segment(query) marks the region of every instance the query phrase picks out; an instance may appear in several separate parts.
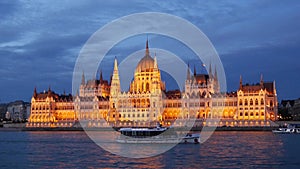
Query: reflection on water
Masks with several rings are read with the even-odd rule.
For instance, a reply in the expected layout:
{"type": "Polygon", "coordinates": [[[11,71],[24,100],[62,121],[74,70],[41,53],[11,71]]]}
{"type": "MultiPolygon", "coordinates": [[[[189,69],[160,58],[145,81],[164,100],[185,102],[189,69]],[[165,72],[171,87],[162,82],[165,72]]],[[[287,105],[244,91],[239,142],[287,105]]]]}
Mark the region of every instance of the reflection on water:
{"type": "MultiPolygon", "coordinates": [[[[120,157],[106,151],[94,144],[84,132],[0,132],[0,160],[1,158],[0,168],[99,168],[106,167],[111,168],[115,167],[122,168],[176,168],[242,168],[297,168],[300,164],[300,159],[297,157],[300,149],[300,135],[275,135],[270,132],[215,132],[209,140],[202,144],[180,144],[163,154],[150,158],[136,159],[120,157]]],[[[134,146],[132,146],[127,149],[133,152],[146,151],[150,152],[153,151],[152,146],[146,147],[142,150],[134,146]]],[[[112,145],[116,149],[121,148],[121,146],[112,145]]]]}
{"type": "Polygon", "coordinates": [[[120,133],[118,132],[106,131],[88,131],[88,134],[93,141],[107,151],[108,151],[114,154],[120,155],[124,157],[137,158],[142,158],[154,156],[161,154],[165,152],[175,146],[177,145],[175,144],[125,144],[117,143],[116,140],[120,135],[120,133]]]}

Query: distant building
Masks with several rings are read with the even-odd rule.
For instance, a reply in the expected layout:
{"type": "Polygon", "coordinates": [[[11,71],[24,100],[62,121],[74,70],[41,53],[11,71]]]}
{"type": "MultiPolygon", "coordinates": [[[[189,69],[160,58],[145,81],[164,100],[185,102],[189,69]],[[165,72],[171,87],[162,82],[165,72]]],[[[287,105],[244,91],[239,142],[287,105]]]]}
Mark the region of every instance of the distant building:
{"type": "Polygon", "coordinates": [[[30,110],[30,103],[29,103],[22,101],[17,101],[9,103],[7,107],[6,117],[9,121],[9,119],[15,122],[23,122],[27,120],[28,116],[28,110],[30,110]]]}
{"type": "Polygon", "coordinates": [[[2,103],[1,105],[0,103],[0,121],[1,121],[5,119],[5,115],[7,111],[7,104],[2,103]]]}
{"type": "Polygon", "coordinates": [[[83,73],[79,92],[73,99],[71,95],[60,95],[56,94],[49,89],[48,92],[38,94],[35,89],[31,102],[32,106],[28,126],[34,127],[43,126],[72,126],[76,120],[82,121],[81,125],[89,127],[96,127],[108,125],[123,126],[151,126],[159,122],[165,125],[179,125],[187,119],[196,119],[198,125],[219,126],[262,126],[271,125],[271,122],[277,120],[277,109],[278,103],[275,82],[264,82],[262,76],[259,83],[251,85],[242,83],[242,77],[240,80],[240,87],[236,92],[226,93],[220,93],[220,87],[216,69],[213,73],[211,65],[210,65],[208,74],[197,74],[195,67],[193,75],[188,67],[183,93],[178,90],[170,91],[166,91],[165,83],[161,80],[161,76],[156,57],[152,58],[146,41],[145,56],[139,62],[134,73],[134,78],[130,85],[129,91],[121,91],[117,59],[114,60],[113,73],[110,82],[103,80],[101,71],[99,79],[90,80],[86,81],[83,73]],[[206,122],[206,119],[214,119],[216,118],[222,119],[218,122],[206,122]]]}
{"type": "Polygon", "coordinates": [[[283,120],[295,120],[299,121],[300,119],[300,97],[299,99],[291,100],[282,100],[279,107],[279,111],[280,119],[283,120]]]}

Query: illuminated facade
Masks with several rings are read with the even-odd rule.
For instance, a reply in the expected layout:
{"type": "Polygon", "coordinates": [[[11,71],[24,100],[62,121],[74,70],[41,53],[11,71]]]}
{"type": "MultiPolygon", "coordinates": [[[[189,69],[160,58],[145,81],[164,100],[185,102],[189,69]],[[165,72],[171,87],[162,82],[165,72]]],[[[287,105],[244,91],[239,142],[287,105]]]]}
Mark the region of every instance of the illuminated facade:
{"type": "Polygon", "coordinates": [[[193,75],[188,67],[187,74],[183,93],[178,90],[170,91],[166,91],[165,84],[162,80],[156,57],[151,58],[147,40],[146,44],[145,55],[139,62],[134,73],[134,78],[130,85],[130,88],[128,92],[121,91],[117,59],[114,60],[113,72],[110,82],[103,80],[101,71],[99,79],[90,80],[86,81],[83,73],[79,93],[73,98],[69,95],[68,99],[64,99],[60,96],[51,92],[37,94],[35,90],[31,103],[33,106],[28,126],[35,126],[40,123],[51,124],[60,124],[66,121],[73,123],[80,120],[82,126],[91,127],[110,126],[108,125],[121,126],[149,126],[154,125],[158,122],[166,125],[183,123],[185,119],[196,119],[196,124],[202,125],[233,126],[261,126],[270,125],[277,117],[277,98],[275,82],[263,82],[262,76],[259,84],[253,85],[242,85],[242,78],[240,81],[240,86],[237,92],[225,93],[220,93],[220,87],[216,69],[213,73],[211,65],[208,74],[197,74],[195,67],[193,75]],[[221,120],[214,123],[206,122],[206,119],[217,119],[221,120]],[[64,109],[58,107],[64,107],[64,109]]]}
{"type": "Polygon", "coordinates": [[[38,94],[35,87],[33,96],[31,100],[31,112],[27,125],[27,127],[69,127],[73,126],[74,122],[77,118],[75,113],[74,110],[74,105],[73,100],[71,95],[65,95],[67,94],[59,95],[50,90],[50,87],[48,90],[38,94]]]}

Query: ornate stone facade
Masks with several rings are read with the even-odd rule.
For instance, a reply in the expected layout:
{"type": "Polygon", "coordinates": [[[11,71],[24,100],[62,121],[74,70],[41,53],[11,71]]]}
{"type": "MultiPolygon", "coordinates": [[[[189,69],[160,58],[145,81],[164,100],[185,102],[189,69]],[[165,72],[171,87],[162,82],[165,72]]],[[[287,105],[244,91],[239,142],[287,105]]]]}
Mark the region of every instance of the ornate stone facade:
{"type": "Polygon", "coordinates": [[[220,87],[216,70],[213,72],[210,65],[208,74],[197,74],[195,67],[193,75],[188,67],[187,74],[183,93],[178,90],[170,91],[166,91],[165,84],[162,80],[156,57],[151,58],[147,40],[146,45],[145,56],[141,59],[136,68],[134,74],[134,78],[130,85],[129,91],[125,92],[120,90],[120,80],[117,59],[114,60],[114,68],[110,83],[102,78],[102,71],[98,80],[91,80],[85,81],[84,73],[82,76],[82,82],[79,89],[79,93],[73,98],[70,96],[58,95],[49,90],[48,92],[37,94],[35,91],[31,101],[32,106],[29,126],[59,126],[61,123],[69,125],[79,120],[83,126],[92,127],[96,127],[112,125],[117,126],[151,126],[159,122],[165,125],[178,124],[182,122],[186,119],[195,119],[197,124],[201,125],[234,126],[263,126],[268,125],[277,118],[277,98],[275,82],[264,82],[261,76],[260,84],[250,85],[243,85],[241,79],[239,88],[237,92],[225,93],[220,93],[220,87]],[[206,119],[221,119],[217,122],[206,122],[206,119]]]}

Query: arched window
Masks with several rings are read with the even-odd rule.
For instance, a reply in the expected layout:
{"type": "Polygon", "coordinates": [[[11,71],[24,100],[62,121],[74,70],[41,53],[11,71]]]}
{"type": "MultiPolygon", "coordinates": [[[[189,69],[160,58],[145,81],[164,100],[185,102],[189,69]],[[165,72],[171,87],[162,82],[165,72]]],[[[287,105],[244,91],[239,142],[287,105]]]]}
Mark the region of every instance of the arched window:
{"type": "Polygon", "coordinates": [[[206,94],[205,90],[202,94],[202,97],[205,98],[206,94]]]}
{"type": "Polygon", "coordinates": [[[150,91],[149,87],[149,83],[146,83],[146,91],[150,91]]]}
{"type": "Polygon", "coordinates": [[[245,105],[248,105],[248,101],[249,100],[245,99],[245,105]]]}
{"type": "Polygon", "coordinates": [[[262,97],[261,101],[261,105],[264,105],[264,99],[262,97]]]}
{"type": "Polygon", "coordinates": [[[253,105],[253,101],[254,100],[250,99],[250,105],[253,105]]]}
{"type": "Polygon", "coordinates": [[[140,84],[142,85],[142,92],[144,92],[144,83],[140,84]]]}
{"type": "Polygon", "coordinates": [[[240,98],[239,103],[240,106],[243,105],[242,98],[241,100],[240,98]]]}
{"type": "Polygon", "coordinates": [[[270,100],[270,107],[273,107],[273,102],[274,101],[270,100]]]}
{"type": "Polygon", "coordinates": [[[258,105],[258,99],[255,100],[255,105],[258,105]]]}

